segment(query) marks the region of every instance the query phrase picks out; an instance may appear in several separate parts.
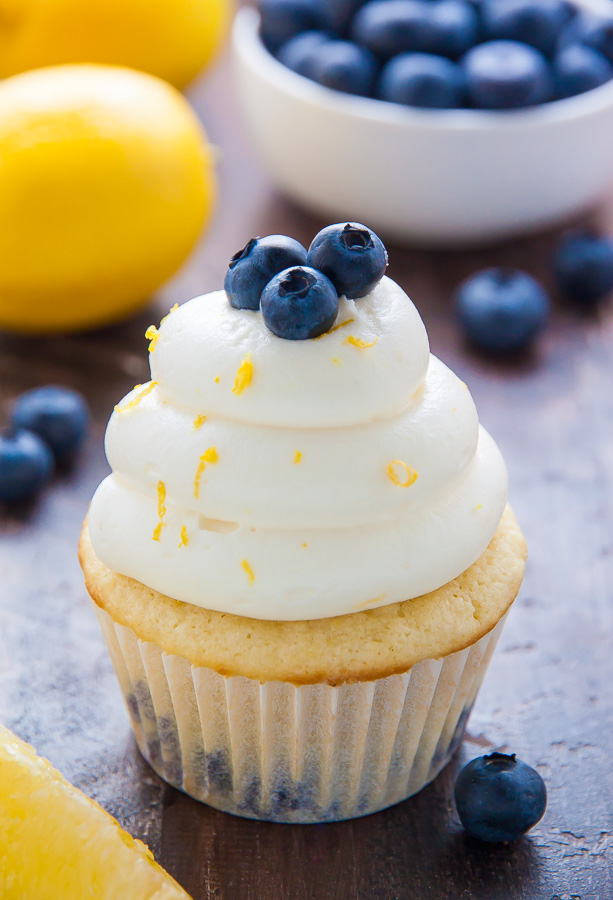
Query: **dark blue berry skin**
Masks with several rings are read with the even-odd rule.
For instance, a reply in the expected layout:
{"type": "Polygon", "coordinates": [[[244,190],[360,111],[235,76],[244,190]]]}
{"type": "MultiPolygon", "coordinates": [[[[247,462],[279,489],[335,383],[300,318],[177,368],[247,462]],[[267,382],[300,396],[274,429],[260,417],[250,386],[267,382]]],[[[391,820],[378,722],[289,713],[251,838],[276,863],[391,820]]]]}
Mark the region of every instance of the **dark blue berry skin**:
{"type": "Polygon", "coordinates": [[[607,58],[613,66],[613,16],[607,17],[588,11],[581,11],[563,32],[560,38],[560,48],[573,43],[580,43],[599,52],[607,58]]]}
{"type": "Polygon", "coordinates": [[[519,270],[511,269],[493,268],[478,273],[467,279],[457,290],[455,299],[456,311],[461,326],[467,338],[475,345],[486,351],[506,353],[523,349],[542,331],[548,320],[550,305],[549,297],[541,285],[529,275],[519,270]]]}
{"type": "Polygon", "coordinates": [[[479,20],[475,7],[469,0],[439,0],[432,4],[431,19],[434,30],[430,52],[456,60],[466,52],[477,42],[480,33],[479,20]]]}
{"type": "Polygon", "coordinates": [[[462,63],[466,73],[469,98],[474,107],[493,110],[514,109],[537,105],[553,98],[553,75],[545,57],[533,47],[514,41],[490,41],[472,48],[464,57],[462,63]]]}
{"type": "Polygon", "coordinates": [[[305,264],[307,255],[305,248],[298,241],[283,235],[272,235],[262,238],[251,238],[245,246],[232,257],[224,281],[224,287],[231,305],[235,308],[257,310],[260,306],[260,299],[262,292],[270,280],[281,271],[292,266],[305,264]]]}
{"type": "Polygon", "coordinates": [[[613,240],[580,233],[568,235],[559,246],[555,259],[555,274],[560,291],[570,301],[584,307],[592,307],[613,292],[613,240]]]}
{"type": "Polygon", "coordinates": [[[305,266],[289,268],[275,276],[262,292],[261,309],[266,326],[278,337],[288,340],[304,340],[317,337],[331,328],[338,314],[339,301],[335,288],[328,278],[320,272],[305,266]]]}
{"type": "Polygon", "coordinates": [[[53,455],[49,447],[37,434],[25,430],[11,429],[0,434],[0,502],[9,503],[17,503],[33,499],[48,484],[53,472],[53,455]]]}
{"type": "Polygon", "coordinates": [[[345,37],[348,33],[351,22],[353,18],[359,9],[364,6],[367,0],[326,0],[323,6],[323,14],[326,27],[330,29],[333,33],[339,36],[345,37]]]}
{"type": "Polygon", "coordinates": [[[388,263],[387,251],[378,236],[365,226],[358,223],[341,223],[328,226],[317,234],[310,246],[307,258],[308,265],[324,273],[334,286],[339,296],[344,295],[352,299],[357,299],[369,293],[382,278],[388,263]]]}
{"type": "Polygon", "coordinates": [[[539,773],[513,755],[493,753],[474,760],[466,765],[459,774],[455,786],[455,801],[459,817],[468,834],[483,841],[492,842],[505,842],[517,840],[541,820],[546,808],[547,796],[545,784],[539,773]]]}
{"type": "Polygon", "coordinates": [[[51,450],[58,465],[65,466],[72,462],[81,448],[88,432],[90,419],[87,403],[81,394],[71,389],[58,386],[49,385],[26,392],[15,401],[11,416],[11,423],[15,428],[24,429],[35,433],[42,438],[51,450]]]}
{"type": "Polygon", "coordinates": [[[482,6],[482,15],[483,35],[485,40],[512,40],[529,44],[548,56],[554,53],[560,35],[568,20],[568,5],[562,0],[485,0],[482,6]]]}
{"type": "Polygon", "coordinates": [[[578,44],[572,44],[559,51],[553,62],[553,69],[556,97],[564,98],[584,93],[605,83],[613,78],[613,67],[603,55],[589,47],[578,44]]]}
{"type": "Polygon", "coordinates": [[[429,54],[408,53],[399,55],[387,63],[382,72],[379,84],[379,97],[384,100],[410,106],[441,109],[446,108],[457,108],[465,105],[466,95],[466,79],[463,69],[455,63],[442,57],[429,54]]]}
{"type": "Polygon", "coordinates": [[[323,0],[260,0],[259,5],[261,19],[260,28],[260,33],[262,40],[268,49],[274,53],[287,41],[293,37],[305,31],[318,30],[324,27],[324,18],[322,12],[323,0]]]}
{"type": "Polygon", "coordinates": [[[315,51],[330,39],[325,33],[317,31],[308,31],[300,34],[286,42],[278,51],[277,58],[281,63],[298,74],[313,79],[313,67],[315,59],[315,51]]]}
{"type": "Polygon", "coordinates": [[[436,31],[433,21],[432,4],[423,0],[376,0],[361,8],[353,20],[350,33],[353,40],[383,59],[388,59],[402,52],[430,52],[436,40],[436,31]]]}
{"type": "Polygon", "coordinates": [[[378,67],[376,59],[370,51],[351,42],[336,40],[324,43],[315,50],[312,65],[312,78],[320,84],[331,89],[345,93],[364,96],[373,96],[378,67]]]}

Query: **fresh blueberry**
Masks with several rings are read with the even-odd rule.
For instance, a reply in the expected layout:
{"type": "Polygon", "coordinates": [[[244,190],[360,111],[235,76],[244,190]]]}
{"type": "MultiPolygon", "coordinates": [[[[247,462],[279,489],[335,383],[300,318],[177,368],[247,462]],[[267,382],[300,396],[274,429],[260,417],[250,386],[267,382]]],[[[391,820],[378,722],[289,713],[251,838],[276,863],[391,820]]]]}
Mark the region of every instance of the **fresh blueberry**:
{"type": "Polygon", "coordinates": [[[604,16],[583,9],[566,28],[563,32],[560,39],[560,46],[565,47],[573,43],[580,43],[599,52],[607,58],[613,66],[613,16],[604,16]]]}
{"type": "Polygon", "coordinates": [[[522,42],[531,45],[546,55],[551,55],[554,51],[561,32],[568,20],[568,7],[564,0],[485,0],[482,6],[482,16],[483,32],[485,40],[495,40],[502,39],[522,42]]]}
{"type": "Polygon", "coordinates": [[[86,401],[80,393],[71,389],[58,386],[49,385],[25,392],[16,401],[12,411],[11,423],[14,427],[34,432],[44,440],[51,450],[57,463],[61,466],[71,463],[82,445],[87,435],[89,424],[89,411],[86,401]]]}
{"type": "Polygon", "coordinates": [[[436,33],[433,21],[433,5],[425,0],[376,0],[362,7],[354,18],[351,28],[351,38],[385,60],[403,52],[430,52],[436,39],[436,33]]]}
{"type": "Polygon", "coordinates": [[[322,29],[324,22],[322,10],[322,0],[260,0],[259,5],[261,19],[260,28],[260,34],[264,43],[271,52],[276,52],[280,46],[293,37],[305,31],[322,29]]]}
{"type": "Polygon", "coordinates": [[[315,51],[330,39],[325,33],[317,31],[307,31],[294,37],[282,45],[277,55],[278,60],[284,65],[295,72],[308,78],[313,78],[313,68],[315,51]]]}
{"type": "Polygon", "coordinates": [[[468,92],[472,103],[476,108],[491,109],[508,109],[526,107],[546,102],[553,97],[553,77],[549,66],[544,56],[534,48],[518,42],[501,40],[487,42],[470,49],[463,59],[463,63],[467,78],[468,92]]]}
{"type": "Polygon", "coordinates": [[[466,79],[463,69],[455,63],[442,57],[429,54],[408,53],[399,55],[388,62],[383,69],[379,85],[379,97],[384,100],[411,106],[430,108],[453,108],[465,105],[466,89],[466,79]]]}
{"type": "Polygon", "coordinates": [[[559,246],[555,260],[555,272],[560,291],[571,301],[585,307],[593,306],[610,294],[613,290],[613,242],[610,238],[599,237],[585,233],[575,233],[567,236],[559,246]]]}
{"type": "Polygon", "coordinates": [[[578,44],[572,44],[560,50],[553,62],[556,97],[565,98],[586,92],[605,83],[613,78],[613,67],[603,55],[589,47],[578,44]]]}
{"type": "Polygon", "coordinates": [[[356,223],[340,223],[328,226],[317,234],[310,246],[307,258],[308,265],[320,271],[329,278],[339,295],[344,295],[352,299],[357,299],[369,293],[384,275],[388,262],[387,253],[385,247],[377,235],[366,226],[356,223]]]}
{"type": "Polygon", "coordinates": [[[455,800],[459,818],[469,835],[487,842],[506,842],[516,840],[538,823],[544,814],[547,803],[547,794],[544,782],[539,773],[515,756],[495,752],[473,760],[462,769],[455,783],[455,800]]]}
{"type": "Polygon", "coordinates": [[[333,40],[320,45],[314,52],[312,66],[312,78],[323,86],[346,93],[364,96],[371,96],[373,92],[378,68],[376,59],[370,51],[349,41],[333,40]]]}
{"type": "Polygon", "coordinates": [[[328,331],[332,326],[338,314],[339,300],[334,286],[324,274],[312,268],[304,266],[289,268],[278,274],[271,280],[262,293],[261,304],[262,313],[266,326],[278,337],[289,340],[303,340],[316,337],[328,331]]]}
{"type": "Polygon", "coordinates": [[[305,264],[307,256],[306,250],[298,241],[283,235],[271,235],[263,238],[256,237],[249,240],[243,249],[232,255],[224,281],[224,287],[231,305],[237,309],[259,310],[261,294],[268,282],[277,274],[288,267],[305,264]]]}
{"type": "Polygon", "coordinates": [[[10,429],[0,434],[0,501],[7,503],[21,502],[31,499],[39,493],[49,481],[53,472],[53,455],[47,444],[36,434],[26,430],[10,429]]]}
{"type": "Polygon", "coordinates": [[[470,49],[477,42],[479,34],[479,19],[474,5],[468,0],[439,0],[432,4],[431,19],[434,31],[430,52],[434,53],[453,59],[457,59],[470,49]]]}
{"type": "Polygon", "coordinates": [[[457,290],[455,301],[459,321],[467,338],[482,349],[494,352],[508,352],[520,349],[529,344],[543,329],[547,323],[550,306],[549,297],[541,285],[529,275],[519,270],[498,268],[493,268],[478,273],[467,279],[457,290]]]}
{"type": "Polygon", "coordinates": [[[359,9],[364,6],[367,0],[326,0],[323,9],[324,20],[327,27],[334,33],[341,36],[346,36],[353,18],[359,9]]]}

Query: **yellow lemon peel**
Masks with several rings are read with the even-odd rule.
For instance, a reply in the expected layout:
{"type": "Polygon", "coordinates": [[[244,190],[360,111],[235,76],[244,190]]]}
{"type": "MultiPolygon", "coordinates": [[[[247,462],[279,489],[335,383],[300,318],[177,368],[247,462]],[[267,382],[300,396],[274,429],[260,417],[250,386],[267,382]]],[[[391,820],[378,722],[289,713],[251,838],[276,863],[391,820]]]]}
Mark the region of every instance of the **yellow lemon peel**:
{"type": "Polygon", "coordinates": [[[342,365],[342,362],[340,358],[336,357],[332,357],[332,364],[338,367],[342,365]]]}
{"type": "Polygon", "coordinates": [[[354,337],[355,336],[351,335],[343,342],[349,344],[359,349],[367,349],[373,347],[377,342],[379,338],[375,338],[375,340],[369,343],[362,340],[362,339],[354,337]]]}
{"type": "Polygon", "coordinates": [[[163,519],[166,513],[165,501],[166,497],[166,490],[164,482],[160,480],[157,484],[158,505],[157,510],[159,518],[159,521],[153,533],[152,539],[156,541],[160,541],[161,532],[164,525],[163,519]]]}
{"type": "Polygon", "coordinates": [[[199,429],[203,425],[206,420],[206,415],[202,414],[196,417],[193,422],[193,430],[195,431],[199,429]]]}
{"type": "Polygon", "coordinates": [[[214,381],[217,385],[220,381],[220,377],[221,376],[217,375],[214,380],[214,381]]]}
{"type": "Polygon", "coordinates": [[[246,574],[249,580],[249,584],[253,584],[255,580],[255,576],[251,567],[246,559],[243,559],[241,563],[241,567],[246,574]]]}
{"type": "Polygon", "coordinates": [[[392,483],[398,487],[407,488],[414,484],[418,477],[418,473],[404,462],[400,460],[393,460],[387,467],[387,474],[392,483]],[[395,467],[400,468],[406,477],[402,480],[395,467]]]}
{"type": "Polygon", "coordinates": [[[159,339],[160,333],[158,329],[155,325],[150,325],[147,329],[145,333],[145,337],[150,341],[148,349],[150,353],[153,353],[159,339]]]}
{"type": "Polygon", "coordinates": [[[168,319],[170,315],[176,311],[179,307],[179,303],[175,303],[170,309],[168,313],[162,318],[160,324],[162,324],[168,319]]]}
{"type": "Polygon", "coordinates": [[[182,525],[180,534],[181,542],[178,546],[180,547],[187,546],[189,542],[189,538],[186,527],[185,525],[182,525]]]}
{"type": "Polygon", "coordinates": [[[314,338],[314,340],[319,340],[325,337],[333,332],[337,330],[345,327],[355,321],[354,317],[348,319],[335,325],[330,329],[322,334],[314,338]]]}
{"type": "Polygon", "coordinates": [[[294,464],[298,464],[301,462],[302,458],[302,453],[296,449],[294,457],[294,464]]]}
{"type": "MultiPolygon", "coordinates": [[[[117,404],[114,408],[116,412],[121,413],[136,408],[145,396],[149,394],[158,384],[156,381],[151,381],[139,394],[127,403],[122,406],[117,404]]],[[[139,384],[134,387],[135,391],[143,386],[139,384]]]]}
{"type": "Polygon", "coordinates": [[[194,497],[198,499],[200,487],[200,481],[202,473],[203,473],[207,463],[214,464],[218,461],[218,455],[215,446],[212,446],[205,451],[200,458],[194,481],[194,497]]]}
{"type": "Polygon", "coordinates": [[[234,385],[231,391],[236,395],[240,395],[244,390],[250,386],[253,378],[253,364],[251,360],[251,353],[247,353],[237,371],[234,385]]]}

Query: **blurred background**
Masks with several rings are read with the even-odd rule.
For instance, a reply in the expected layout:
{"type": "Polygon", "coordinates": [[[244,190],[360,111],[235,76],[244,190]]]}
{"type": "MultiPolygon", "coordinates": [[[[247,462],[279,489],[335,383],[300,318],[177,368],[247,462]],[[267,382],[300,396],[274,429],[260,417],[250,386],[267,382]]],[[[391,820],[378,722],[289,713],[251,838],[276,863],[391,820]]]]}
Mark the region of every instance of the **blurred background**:
{"type": "Polygon", "coordinates": [[[589,0],[262,0],[261,7],[211,0],[5,0],[0,7],[0,488],[0,718],[137,835],[196,898],[377,897],[597,900],[613,895],[608,858],[612,831],[608,750],[612,719],[610,658],[613,507],[613,314],[613,3],[589,0]],[[307,246],[323,225],[344,220],[363,222],[377,231],[389,250],[389,274],[407,291],[425,321],[433,351],[468,383],[484,425],[498,441],[509,466],[512,502],[531,548],[528,574],[473,714],[459,762],[492,748],[516,752],[542,772],[549,790],[549,812],[526,841],[496,850],[464,840],[450,798],[455,762],[424,792],[389,812],[320,830],[242,822],[209,809],[163,785],[138,755],[76,562],[76,542],[91,494],[108,471],[102,437],[113,405],[136,384],[149,380],[146,331],[176,304],[222,286],[230,257],[254,235],[288,234],[307,246]],[[18,474],[3,461],[16,428],[15,405],[25,392],[50,385],[63,389],[46,403],[74,426],[64,461],[49,442],[20,445],[18,474]]]}

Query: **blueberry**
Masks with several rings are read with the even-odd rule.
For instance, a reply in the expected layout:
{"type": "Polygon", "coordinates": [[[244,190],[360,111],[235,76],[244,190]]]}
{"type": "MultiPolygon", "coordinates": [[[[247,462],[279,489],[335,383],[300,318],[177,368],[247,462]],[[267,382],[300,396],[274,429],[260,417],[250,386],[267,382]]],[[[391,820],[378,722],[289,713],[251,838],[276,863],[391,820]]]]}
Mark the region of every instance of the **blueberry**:
{"type": "Polygon", "coordinates": [[[559,46],[564,47],[572,43],[579,43],[588,46],[604,55],[613,66],[613,16],[604,16],[588,11],[581,11],[562,33],[559,46]]]}
{"type": "Polygon", "coordinates": [[[464,106],[466,91],[466,79],[463,69],[458,65],[442,57],[428,54],[407,53],[399,55],[388,62],[383,69],[379,85],[379,95],[381,99],[411,106],[433,108],[451,108],[464,106]]]}
{"type": "Polygon", "coordinates": [[[583,93],[601,85],[613,78],[613,68],[606,58],[596,50],[579,44],[572,44],[560,50],[553,62],[556,97],[565,98],[583,93]]]}
{"type": "Polygon", "coordinates": [[[323,86],[346,93],[364,96],[371,96],[373,92],[377,73],[377,61],[370,51],[349,41],[334,40],[321,45],[314,52],[312,68],[312,78],[323,86]]]}
{"type": "Polygon", "coordinates": [[[347,35],[352,19],[360,8],[366,4],[367,0],[326,0],[323,9],[324,20],[327,28],[336,34],[343,36],[347,35]]]}
{"type": "Polygon", "coordinates": [[[256,237],[249,240],[246,245],[231,258],[224,282],[224,287],[231,305],[237,309],[259,310],[261,294],[268,282],[278,273],[291,266],[305,264],[307,256],[306,250],[298,241],[283,235],[271,235],[263,238],[256,237]]]}
{"type": "Polygon", "coordinates": [[[584,233],[575,233],[567,236],[559,246],[555,260],[555,272],[560,291],[570,300],[582,306],[593,306],[613,291],[613,240],[584,233]]]}
{"type": "Polygon", "coordinates": [[[473,105],[478,108],[489,109],[506,109],[526,107],[542,103],[551,99],[553,94],[553,77],[549,66],[544,56],[537,50],[525,44],[513,41],[490,41],[472,48],[462,59],[467,78],[468,92],[473,105]]]}
{"type": "Polygon", "coordinates": [[[11,429],[0,434],[0,501],[7,503],[19,502],[31,499],[39,493],[50,480],[53,470],[53,455],[49,447],[37,434],[25,430],[11,429]]]}
{"type": "Polygon", "coordinates": [[[361,8],[354,19],[351,28],[351,37],[355,42],[364,46],[377,55],[385,59],[390,58],[400,53],[409,51],[430,52],[436,39],[436,33],[433,21],[432,4],[423,0],[376,0],[361,8]]]}
{"type": "Polygon", "coordinates": [[[316,337],[328,331],[337,317],[339,304],[337,292],[329,279],[322,273],[306,266],[299,266],[285,269],[271,280],[262,293],[261,304],[262,314],[266,325],[276,336],[289,340],[303,340],[316,337]]]}
{"type": "Polygon", "coordinates": [[[264,43],[271,52],[276,52],[280,46],[293,37],[305,31],[318,30],[323,27],[324,21],[322,9],[323,3],[318,0],[260,0],[259,5],[261,19],[260,28],[260,34],[264,43]]]}
{"type": "Polygon", "coordinates": [[[324,33],[319,31],[307,31],[294,37],[282,45],[277,55],[278,61],[295,72],[308,78],[313,78],[314,53],[318,48],[329,40],[328,36],[324,33]]]}
{"type": "Polygon", "coordinates": [[[504,842],[516,840],[538,823],[544,814],[547,802],[547,794],[545,784],[539,773],[515,756],[495,752],[473,760],[462,769],[455,783],[455,801],[459,817],[467,833],[481,840],[491,842],[504,842]]]}
{"type": "Polygon", "coordinates": [[[488,351],[508,352],[521,349],[534,339],[547,323],[550,306],[549,297],[541,285],[529,275],[519,270],[511,269],[493,268],[478,273],[467,279],[457,290],[455,301],[458,318],[467,338],[476,345],[488,351]]]}
{"type": "Polygon", "coordinates": [[[340,223],[328,226],[317,234],[310,246],[307,258],[307,264],[324,273],[331,281],[339,295],[345,295],[350,298],[357,299],[369,293],[384,275],[388,262],[387,253],[385,247],[377,235],[366,226],[356,223],[340,223]]]}
{"type": "Polygon", "coordinates": [[[51,450],[57,462],[61,467],[71,463],[85,440],[89,425],[89,413],[86,401],[81,394],[71,389],[51,385],[24,392],[16,401],[12,411],[11,424],[15,427],[34,432],[44,440],[51,450]]]}
{"type": "Polygon", "coordinates": [[[522,42],[530,45],[547,55],[551,55],[555,50],[558,38],[568,19],[568,7],[564,0],[485,0],[482,6],[483,35],[486,40],[504,39],[522,42]]]}
{"type": "Polygon", "coordinates": [[[431,19],[434,30],[430,52],[454,59],[458,58],[466,52],[477,42],[479,34],[479,19],[474,6],[469,0],[438,0],[432,6],[431,19]]]}

